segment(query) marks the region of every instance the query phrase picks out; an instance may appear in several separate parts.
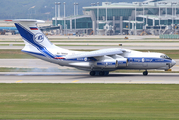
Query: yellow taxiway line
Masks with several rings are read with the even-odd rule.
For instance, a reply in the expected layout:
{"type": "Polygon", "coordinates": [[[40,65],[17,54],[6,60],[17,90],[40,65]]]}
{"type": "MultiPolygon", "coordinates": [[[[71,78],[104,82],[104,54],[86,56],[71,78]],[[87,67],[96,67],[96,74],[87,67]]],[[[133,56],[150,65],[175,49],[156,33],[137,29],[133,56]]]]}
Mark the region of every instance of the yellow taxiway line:
{"type": "Polygon", "coordinates": [[[18,81],[15,82],[18,83],[22,81],[23,80],[20,80],[18,81]]]}
{"type": "Polygon", "coordinates": [[[74,83],[80,81],[78,80],[74,80],[76,81],[71,81],[74,83]]]}

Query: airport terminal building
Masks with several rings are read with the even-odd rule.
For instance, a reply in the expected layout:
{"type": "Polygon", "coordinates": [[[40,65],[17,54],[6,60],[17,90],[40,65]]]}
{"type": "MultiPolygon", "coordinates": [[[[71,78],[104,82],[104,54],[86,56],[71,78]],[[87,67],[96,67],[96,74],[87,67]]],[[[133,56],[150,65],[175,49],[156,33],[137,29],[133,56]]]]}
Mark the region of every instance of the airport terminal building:
{"type": "Polygon", "coordinates": [[[61,33],[63,34],[71,32],[71,33],[75,33],[75,32],[98,35],[118,35],[127,34],[134,35],[151,34],[155,35],[164,34],[178,34],[179,30],[178,31],[179,17],[179,4],[176,2],[172,2],[165,0],[166,1],[156,0],[148,0],[150,1],[138,2],[129,3],[121,2],[119,3],[103,2],[101,6],[99,6],[99,3],[95,4],[92,4],[92,6],[83,7],[83,15],[75,15],[74,11],[74,16],[60,17],[60,16],[52,18],[53,24],[55,26],[59,25],[61,29],[61,33]],[[64,27],[64,23],[66,24],[64,27]]]}

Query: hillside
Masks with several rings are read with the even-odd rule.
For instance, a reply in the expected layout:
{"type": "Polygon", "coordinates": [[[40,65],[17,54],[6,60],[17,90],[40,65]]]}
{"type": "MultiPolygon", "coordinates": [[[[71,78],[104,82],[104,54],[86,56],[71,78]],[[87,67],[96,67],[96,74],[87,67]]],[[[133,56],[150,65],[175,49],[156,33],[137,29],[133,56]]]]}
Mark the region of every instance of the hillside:
{"type": "MultiPolygon", "coordinates": [[[[97,1],[95,0],[85,1],[87,0],[67,0],[69,1],[61,0],[22,0],[0,0],[0,19],[10,19],[25,18],[42,19],[46,20],[51,18],[54,17],[54,3],[57,2],[62,2],[60,3],[66,2],[66,16],[69,15],[73,15],[74,6],[73,5],[74,2],[78,2],[79,4],[79,14],[82,14],[82,7],[86,6],[90,6],[91,3],[96,3],[97,1]]],[[[99,1],[101,6],[101,3],[106,1],[115,2],[135,2],[132,0],[97,0],[99,1]]],[[[63,15],[63,5],[61,5],[61,15],[63,15]]],[[[135,0],[138,1],[144,1],[142,0],[135,0]]]]}

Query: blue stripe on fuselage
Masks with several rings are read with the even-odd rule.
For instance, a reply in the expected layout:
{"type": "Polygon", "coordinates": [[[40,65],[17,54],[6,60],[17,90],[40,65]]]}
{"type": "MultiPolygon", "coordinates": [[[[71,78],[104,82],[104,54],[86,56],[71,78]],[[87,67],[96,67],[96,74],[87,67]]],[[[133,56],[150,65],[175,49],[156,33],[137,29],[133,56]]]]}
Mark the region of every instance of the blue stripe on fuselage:
{"type": "Polygon", "coordinates": [[[169,60],[161,58],[152,58],[146,57],[148,58],[142,57],[144,58],[138,57],[128,57],[127,60],[128,58],[128,62],[145,62],[149,63],[160,62],[171,62],[171,60],[169,60]]]}

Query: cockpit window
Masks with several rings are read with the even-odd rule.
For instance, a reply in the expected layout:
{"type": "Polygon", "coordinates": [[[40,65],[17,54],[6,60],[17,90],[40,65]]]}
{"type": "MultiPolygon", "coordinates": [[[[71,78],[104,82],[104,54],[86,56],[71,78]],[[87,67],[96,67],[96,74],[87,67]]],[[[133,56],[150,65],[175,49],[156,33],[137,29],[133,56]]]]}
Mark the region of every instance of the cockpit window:
{"type": "Polygon", "coordinates": [[[169,59],[171,60],[171,58],[166,55],[161,55],[160,58],[169,59]]]}

